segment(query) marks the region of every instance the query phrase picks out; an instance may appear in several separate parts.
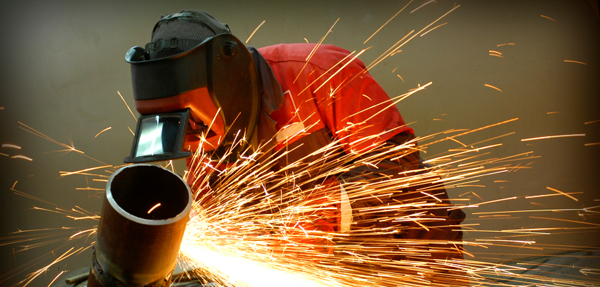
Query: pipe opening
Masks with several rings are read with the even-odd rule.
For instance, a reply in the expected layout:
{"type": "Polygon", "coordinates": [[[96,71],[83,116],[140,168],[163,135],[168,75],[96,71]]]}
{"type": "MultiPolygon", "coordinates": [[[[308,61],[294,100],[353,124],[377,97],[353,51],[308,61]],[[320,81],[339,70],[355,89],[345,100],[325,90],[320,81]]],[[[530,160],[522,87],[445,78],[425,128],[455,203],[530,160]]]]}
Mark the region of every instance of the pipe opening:
{"type": "Polygon", "coordinates": [[[173,218],[185,211],[190,199],[188,190],[186,185],[177,175],[157,166],[151,165],[132,165],[121,170],[120,173],[114,175],[107,189],[107,196],[111,196],[119,207],[126,212],[136,217],[153,220],[161,220],[173,218]]]}

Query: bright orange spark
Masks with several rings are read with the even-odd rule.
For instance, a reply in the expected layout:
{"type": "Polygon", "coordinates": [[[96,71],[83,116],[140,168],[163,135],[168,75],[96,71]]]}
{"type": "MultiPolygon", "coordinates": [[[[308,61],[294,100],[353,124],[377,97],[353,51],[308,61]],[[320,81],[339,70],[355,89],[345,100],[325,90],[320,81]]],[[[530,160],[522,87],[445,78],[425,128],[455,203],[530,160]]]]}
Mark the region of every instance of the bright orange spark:
{"type": "Polygon", "coordinates": [[[67,216],[67,218],[70,218],[77,221],[78,220],[85,220],[89,219],[94,220],[99,220],[100,218],[100,216],[98,215],[92,215],[90,216],[67,216]]]}
{"type": "Polygon", "coordinates": [[[112,127],[108,127],[102,130],[98,133],[95,135],[95,139],[96,138],[101,134],[106,131],[110,130],[111,128],[112,127]]]}
{"type": "Polygon", "coordinates": [[[398,45],[401,45],[396,48],[399,48],[407,42],[401,43],[403,41],[410,35],[415,31],[411,29],[411,31],[399,40],[393,45],[367,66],[366,69],[368,71],[373,67],[388,57],[395,53],[396,49],[394,48],[398,45]]]}
{"type": "Polygon", "coordinates": [[[549,17],[544,15],[539,15],[542,17],[550,20],[554,22],[558,22],[552,18],[549,17]]]}
{"type": "Polygon", "coordinates": [[[404,79],[398,74],[396,74],[403,82],[404,83],[405,83],[404,79]]]}
{"type": "Polygon", "coordinates": [[[503,137],[512,135],[516,133],[517,132],[511,132],[506,134],[500,135],[495,137],[480,141],[470,144],[472,146],[478,145],[478,144],[493,140],[498,139],[503,137]]]}
{"type": "MultiPolygon", "coordinates": [[[[327,83],[338,73],[351,63],[363,53],[368,49],[363,49],[351,59],[341,67],[326,80],[325,81],[325,82],[318,87],[316,88],[314,92],[318,91],[321,88],[327,83]]],[[[351,52],[350,56],[352,54],[351,52]]]]}
{"type": "Polygon", "coordinates": [[[295,83],[299,77],[302,73],[302,72],[306,67],[310,61],[310,60],[314,54],[318,49],[327,36],[331,33],[334,27],[338,22],[340,19],[339,17],[329,29],[327,32],[319,41],[315,46],[309,55],[307,56],[305,64],[299,72],[297,76],[294,80],[293,83],[295,83]]]}
{"type": "Polygon", "coordinates": [[[433,0],[431,0],[419,6],[410,12],[411,14],[421,8],[435,1],[433,0]]]}
{"type": "Polygon", "coordinates": [[[409,42],[415,37],[427,29],[452,12],[456,9],[460,7],[460,5],[457,5],[441,16],[423,28],[405,41],[403,40],[415,31],[413,30],[406,35],[387,50],[375,60],[370,64],[366,67],[366,71],[368,71],[389,56],[394,54],[398,50],[407,43],[409,42]],[[391,50],[391,52],[387,52],[391,50]]]}
{"type": "Polygon", "coordinates": [[[565,63],[575,63],[584,65],[588,65],[584,62],[573,60],[564,60],[565,63]]]}
{"type": "Polygon", "coordinates": [[[56,275],[52,281],[48,284],[48,287],[52,285],[60,276],[66,272],[68,272],[64,270],[62,271],[56,275]]]}
{"type": "Polygon", "coordinates": [[[136,122],[137,122],[137,118],[127,103],[124,98],[119,91],[117,91],[118,95],[119,95],[129,111],[133,117],[136,122]]]}
{"type": "Polygon", "coordinates": [[[565,134],[563,135],[558,135],[546,136],[529,138],[521,139],[521,141],[529,141],[545,139],[559,138],[570,137],[582,137],[586,135],[584,134],[565,134]]]}
{"type": "Polygon", "coordinates": [[[454,135],[448,138],[442,139],[428,143],[421,145],[424,146],[433,145],[433,144],[444,141],[449,140],[449,138],[455,138],[459,137],[476,132],[493,127],[501,125],[518,120],[518,118],[515,118],[489,125],[479,128],[471,130],[468,130],[460,134],[454,135]]]}
{"type": "Polygon", "coordinates": [[[149,209],[147,213],[149,214],[157,208],[161,206],[161,203],[157,203],[157,204],[153,206],[153,207],[149,209]]]}
{"type": "Polygon", "coordinates": [[[33,160],[29,157],[22,155],[13,155],[15,156],[11,156],[11,158],[16,159],[23,159],[28,161],[32,161],[33,160]]]}
{"type": "Polygon", "coordinates": [[[501,52],[494,50],[489,50],[489,54],[490,56],[494,56],[502,58],[504,58],[501,52]]]}
{"type": "Polygon", "coordinates": [[[402,52],[404,50],[400,50],[396,51],[390,54],[390,56],[393,56],[397,54],[402,52]]]}
{"type": "Polygon", "coordinates": [[[592,120],[594,121],[590,121],[583,123],[587,125],[588,124],[590,124],[600,122],[600,120],[592,120]]]}
{"type": "Polygon", "coordinates": [[[5,148],[10,148],[19,149],[20,151],[21,147],[20,146],[12,144],[2,144],[2,147],[5,148]]]}
{"type": "Polygon", "coordinates": [[[21,122],[17,122],[21,125],[19,128],[44,139],[51,142],[63,147],[67,148],[67,151],[70,151],[79,153],[88,158],[102,164],[106,164],[106,163],[86,155],[85,154],[84,152],[79,150],[74,147],[73,143],[70,145],[63,143],[60,142],[40,132],[25,124],[21,122]]]}
{"type": "Polygon", "coordinates": [[[499,88],[489,84],[484,84],[484,86],[494,89],[500,92],[501,92],[503,91],[499,88]]]}
{"type": "Polygon", "coordinates": [[[105,168],[109,168],[113,166],[111,165],[103,165],[105,166],[100,166],[88,168],[76,171],[69,172],[61,171],[60,172],[60,176],[67,176],[77,174],[86,173],[84,172],[95,170],[105,168]]]}
{"type": "Polygon", "coordinates": [[[432,31],[438,28],[447,24],[447,22],[440,24],[423,33],[419,36],[422,37],[432,31]]]}
{"type": "MultiPolygon", "coordinates": [[[[83,230],[75,233],[68,238],[72,239],[80,235],[86,233],[94,234],[97,230],[96,228],[90,228],[92,229],[83,230]]],[[[98,219],[98,216],[97,218],[94,219],[98,219]]]]}
{"type": "Polygon", "coordinates": [[[497,47],[508,45],[517,45],[514,43],[501,43],[503,44],[498,44],[497,47]]]}
{"type": "Polygon", "coordinates": [[[82,188],[77,188],[74,190],[81,191],[103,191],[106,189],[104,188],[96,188],[88,187],[84,187],[82,188]]]}
{"type": "MultiPolygon", "coordinates": [[[[547,194],[533,195],[523,197],[526,199],[538,198],[545,197],[559,196],[563,196],[563,194],[560,194],[555,193],[551,194],[547,194]]],[[[564,193],[565,195],[576,194],[581,194],[584,192],[573,192],[569,193],[564,193]]]]}
{"type": "Polygon", "coordinates": [[[554,191],[560,194],[570,198],[574,200],[574,201],[578,201],[578,199],[572,196],[557,189],[549,187],[545,187],[549,190],[554,191]]]}
{"type": "Polygon", "coordinates": [[[592,143],[585,143],[584,146],[591,146],[600,145],[600,142],[596,142],[592,143]]]}
{"type": "Polygon", "coordinates": [[[504,201],[517,199],[517,197],[515,196],[512,197],[504,198],[488,201],[486,202],[477,203],[478,207],[479,206],[487,204],[499,202],[504,201]]]}
{"type": "Polygon", "coordinates": [[[376,34],[385,26],[391,21],[400,13],[409,5],[414,1],[412,0],[411,0],[401,9],[393,16],[380,27],[369,37],[362,43],[365,44],[376,34]]]}
{"type": "Polygon", "coordinates": [[[596,226],[600,226],[600,224],[588,222],[573,220],[562,219],[554,218],[542,217],[532,216],[528,216],[531,218],[539,219],[543,219],[550,220],[567,222],[583,224],[596,226]]]}
{"type": "Polygon", "coordinates": [[[267,20],[263,20],[255,29],[250,35],[245,42],[247,44],[253,36],[258,30],[266,21],[267,20]]]}

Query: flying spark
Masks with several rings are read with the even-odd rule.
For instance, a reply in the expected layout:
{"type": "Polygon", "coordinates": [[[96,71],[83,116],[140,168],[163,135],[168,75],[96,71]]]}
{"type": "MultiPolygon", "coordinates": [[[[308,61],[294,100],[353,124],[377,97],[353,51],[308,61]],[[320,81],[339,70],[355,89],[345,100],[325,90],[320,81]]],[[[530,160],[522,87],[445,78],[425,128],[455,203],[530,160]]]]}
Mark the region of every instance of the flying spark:
{"type": "Polygon", "coordinates": [[[584,62],[573,60],[564,60],[565,63],[575,63],[584,65],[588,65],[584,62]]]}
{"type": "Polygon", "coordinates": [[[543,18],[545,18],[557,23],[557,21],[550,17],[543,15],[539,15],[543,18]]]}
{"type": "Polygon", "coordinates": [[[19,149],[20,151],[21,147],[21,146],[16,145],[12,144],[2,144],[2,147],[4,148],[8,148],[19,149]]]}
{"type": "Polygon", "coordinates": [[[157,203],[157,204],[153,206],[153,207],[149,209],[147,213],[149,214],[157,208],[161,206],[161,203],[157,203]]]}
{"type": "Polygon", "coordinates": [[[419,36],[422,37],[432,31],[438,28],[447,24],[449,23],[446,22],[441,24],[440,24],[423,33],[419,36]]]}
{"type": "Polygon", "coordinates": [[[583,137],[586,135],[584,134],[565,134],[563,135],[557,135],[547,136],[528,138],[522,139],[520,140],[524,142],[527,141],[541,140],[546,139],[560,138],[573,137],[583,137]]]}
{"type": "Polygon", "coordinates": [[[99,137],[98,136],[106,131],[110,130],[112,127],[108,127],[102,130],[98,133],[95,135],[95,138],[99,137]]]}
{"type": "Polygon", "coordinates": [[[499,88],[495,86],[488,84],[484,84],[484,86],[494,89],[500,92],[501,92],[503,91],[499,88]]]}
{"type": "Polygon", "coordinates": [[[407,7],[414,1],[412,0],[411,0],[393,16],[388,20],[380,27],[370,36],[362,43],[365,44],[376,34],[391,21],[407,7]]]}
{"type": "Polygon", "coordinates": [[[245,43],[247,44],[253,36],[258,30],[266,21],[267,20],[263,20],[254,30],[249,36],[246,40],[245,43]]]}
{"type": "Polygon", "coordinates": [[[22,159],[28,161],[32,161],[34,160],[29,157],[22,155],[13,155],[15,156],[11,156],[11,158],[16,159],[22,159]]]}

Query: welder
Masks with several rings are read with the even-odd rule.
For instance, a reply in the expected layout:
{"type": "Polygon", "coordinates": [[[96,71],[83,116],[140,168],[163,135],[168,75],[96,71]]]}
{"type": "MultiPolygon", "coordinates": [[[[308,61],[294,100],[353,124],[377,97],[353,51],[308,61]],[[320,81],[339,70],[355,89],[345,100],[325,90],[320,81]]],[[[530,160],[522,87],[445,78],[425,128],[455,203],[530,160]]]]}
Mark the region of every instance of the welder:
{"type": "MultiPolygon", "coordinates": [[[[242,151],[260,146],[266,151],[276,153],[284,150],[290,152],[272,169],[277,169],[297,160],[318,156],[314,152],[335,141],[338,148],[345,153],[369,154],[375,147],[401,145],[409,142],[416,148],[414,130],[406,125],[397,108],[383,89],[366,70],[364,64],[347,50],[331,45],[317,45],[312,43],[282,44],[260,48],[247,47],[232,34],[227,24],[222,23],[205,11],[185,10],[162,17],[154,27],[150,42],[143,47],[134,47],[127,52],[126,59],[131,65],[135,103],[141,115],[131,153],[125,162],[144,162],[189,157],[198,150],[211,151],[217,161],[230,152],[224,162],[233,162],[242,151]],[[246,135],[247,140],[235,144],[240,132],[246,135]]],[[[370,215],[352,212],[362,207],[381,205],[381,199],[376,198],[344,203],[344,189],[340,182],[389,176],[394,177],[403,172],[423,168],[417,148],[396,160],[381,160],[375,173],[366,165],[328,178],[325,184],[339,187],[336,211],[313,223],[315,229],[340,232],[370,227],[352,222],[366,222],[370,215]]],[[[456,227],[464,218],[463,211],[440,208],[428,212],[433,216],[445,219],[439,228],[422,229],[415,223],[402,223],[415,228],[399,228],[394,238],[461,241],[462,234],[456,227]]],[[[444,189],[437,191],[436,198],[449,206],[449,199],[444,189]]],[[[442,255],[447,258],[462,258],[460,248],[442,255]]],[[[199,178],[188,176],[189,186],[196,186],[199,178]]],[[[188,169],[194,170],[193,161],[188,160],[188,169]]],[[[379,228],[393,224],[377,222],[379,228]]],[[[407,199],[389,197],[389,201],[407,199]]]]}

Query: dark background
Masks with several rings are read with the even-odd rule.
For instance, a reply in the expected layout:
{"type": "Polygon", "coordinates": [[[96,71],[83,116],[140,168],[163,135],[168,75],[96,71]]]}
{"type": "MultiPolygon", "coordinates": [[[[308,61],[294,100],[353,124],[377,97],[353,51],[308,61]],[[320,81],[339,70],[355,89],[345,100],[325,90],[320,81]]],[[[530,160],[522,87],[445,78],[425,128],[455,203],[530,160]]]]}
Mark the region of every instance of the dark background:
{"type": "MultiPolygon", "coordinates": [[[[30,272],[42,267],[73,246],[89,246],[94,237],[67,241],[72,231],[50,231],[55,237],[9,245],[14,231],[47,228],[75,227],[79,230],[93,227],[97,221],[87,220],[74,221],[60,214],[31,209],[35,206],[56,210],[53,203],[67,210],[77,206],[95,214],[100,210],[103,182],[94,180],[102,177],[79,175],[61,177],[60,172],[106,165],[118,166],[129,152],[135,121],[117,92],[133,107],[129,65],[123,59],[129,47],[147,44],[153,26],[160,16],[184,9],[206,10],[227,24],[243,42],[262,21],[267,20],[247,44],[258,47],[285,42],[317,42],[339,17],[339,21],[323,43],[335,44],[351,51],[372,47],[359,58],[369,64],[411,30],[418,31],[457,5],[462,6],[434,25],[448,23],[422,37],[417,36],[398,53],[378,65],[370,71],[392,97],[429,82],[434,85],[397,104],[404,118],[422,136],[454,129],[472,129],[515,118],[520,120],[461,138],[467,144],[514,132],[510,135],[487,143],[503,143],[489,156],[499,157],[532,151],[538,159],[517,163],[531,168],[481,179],[464,187],[449,189],[451,198],[472,198],[474,204],[481,200],[465,193],[473,191],[485,200],[553,192],[546,187],[577,193],[578,202],[563,196],[527,200],[520,199],[464,210],[469,214],[465,224],[480,224],[466,229],[492,230],[543,227],[585,227],[589,229],[552,231],[553,235],[519,238],[546,244],[599,247],[597,226],[532,218],[527,214],[514,216],[509,220],[485,220],[473,212],[551,208],[580,208],[600,205],[598,165],[600,150],[600,121],[600,28],[596,1],[439,0],[409,13],[427,1],[415,1],[364,45],[365,40],[409,1],[299,1],[68,1],[3,1],[0,10],[0,142],[19,145],[21,149],[0,147],[0,238],[1,286],[23,279],[25,272],[8,278],[23,266],[30,272]],[[65,148],[20,129],[19,121],[62,143],[72,144],[85,153],[65,152],[65,148]],[[587,136],[524,142],[520,139],[540,136],[580,133],[587,136]],[[46,202],[15,195],[15,190],[40,198],[46,202]],[[11,157],[19,154],[31,157],[33,162],[11,157]],[[504,58],[490,56],[490,50],[500,51],[504,58]],[[31,249],[26,244],[51,243],[31,249]],[[483,84],[494,85],[503,91],[491,89],[483,84]],[[564,60],[582,61],[586,64],[570,63],[564,60]],[[95,136],[108,126],[112,129],[95,136]],[[501,43],[516,43],[498,47],[501,43]]],[[[489,248],[467,247],[478,259],[493,261],[564,252],[562,248],[489,248]]],[[[87,251],[53,267],[30,286],[46,286],[58,272],[89,265],[92,251],[87,251]]],[[[592,213],[572,212],[534,214],[535,216],[599,223],[592,213]]],[[[461,146],[454,141],[429,147],[425,157],[432,157],[461,146]]],[[[494,233],[468,232],[465,239],[473,241],[494,233]]],[[[94,174],[109,175],[113,167],[96,170],[94,174]]],[[[181,161],[176,170],[183,173],[181,161]]]]}

